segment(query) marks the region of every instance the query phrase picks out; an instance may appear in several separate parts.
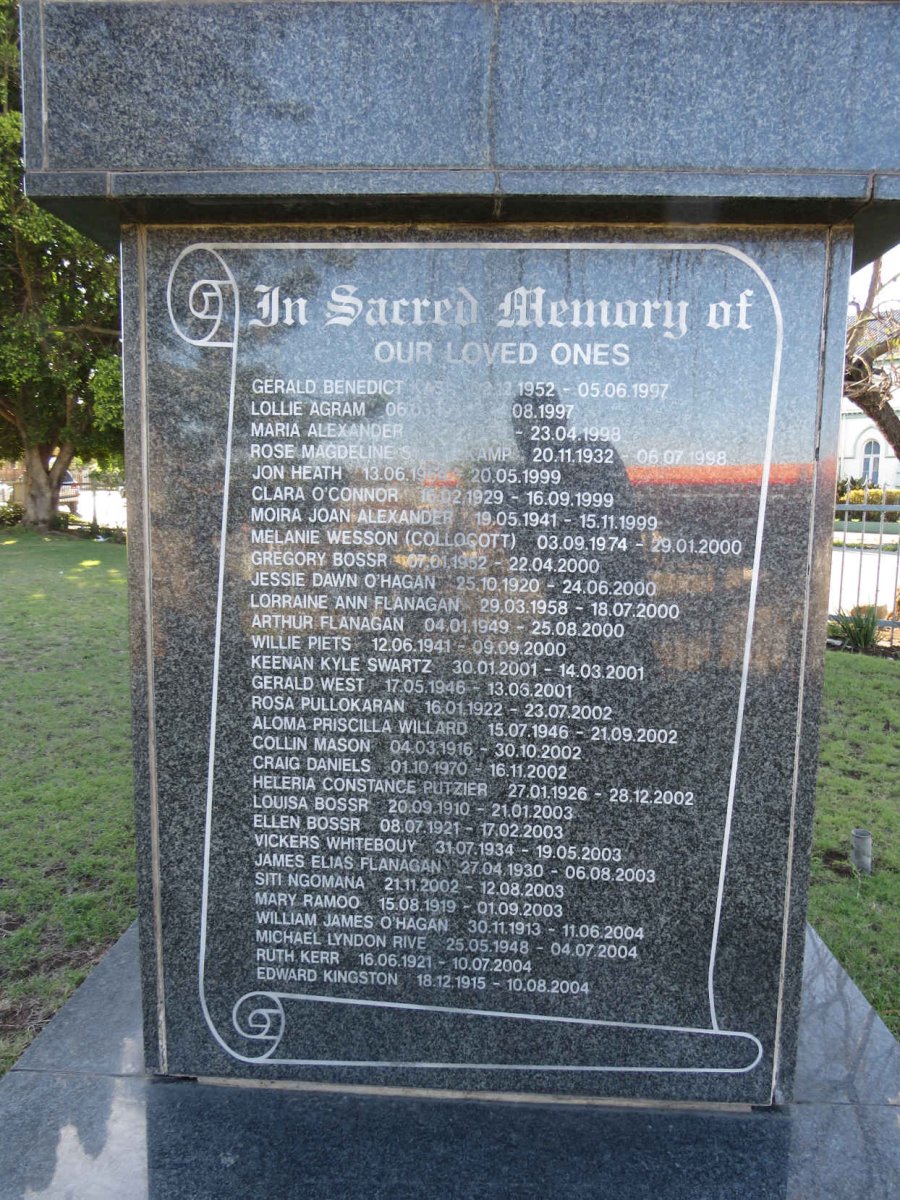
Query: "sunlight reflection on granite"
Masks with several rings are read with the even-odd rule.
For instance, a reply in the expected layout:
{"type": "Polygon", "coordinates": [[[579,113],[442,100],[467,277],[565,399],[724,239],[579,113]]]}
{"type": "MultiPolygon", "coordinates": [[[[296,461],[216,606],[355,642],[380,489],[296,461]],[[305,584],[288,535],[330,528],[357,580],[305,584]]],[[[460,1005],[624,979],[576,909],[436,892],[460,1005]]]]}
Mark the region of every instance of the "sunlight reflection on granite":
{"type": "MultiPolygon", "coordinates": [[[[96,1119],[101,1115],[85,1105],[80,1116],[73,1121],[61,1126],[56,1150],[54,1175],[45,1188],[28,1187],[24,1194],[25,1200],[70,1200],[74,1197],[89,1197],[93,1200],[122,1200],[124,1195],[145,1195],[147,1191],[147,1161],[146,1108],[143,1100],[130,1093],[125,1080],[114,1080],[111,1103],[106,1121],[96,1119]],[[128,1180],[128,1192],[123,1192],[123,1182],[128,1180]]],[[[127,1043],[122,1050],[129,1053],[127,1043]]],[[[132,1049],[135,1043],[129,1038],[132,1049]]]]}

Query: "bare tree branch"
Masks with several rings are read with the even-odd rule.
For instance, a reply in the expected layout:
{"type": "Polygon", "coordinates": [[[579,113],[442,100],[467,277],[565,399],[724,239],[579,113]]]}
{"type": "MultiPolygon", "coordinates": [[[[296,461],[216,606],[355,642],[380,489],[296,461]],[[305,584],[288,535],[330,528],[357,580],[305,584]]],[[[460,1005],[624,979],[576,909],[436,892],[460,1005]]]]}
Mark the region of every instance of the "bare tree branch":
{"type": "Polygon", "coordinates": [[[882,260],[879,256],[873,263],[866,299],[862,310],[872,312],[874,309],[875,301],[882,287],[881,277],[882,271],[882,260]]]}
{"type": "Polygon", "coordinates": [[[900,386],[900,374],[892,360],[900,351],[900,307],[883,306],[879,312],[878,301],[886,286],[900,276],[884,281],[882,259],[878,257],[873,264],[865,301],[862,307],[854,305],[855,310],[848,327],[844,369],[844,394],[872,420],[900,458],[900,418],[892,403],[894,393],[900,386]]]}

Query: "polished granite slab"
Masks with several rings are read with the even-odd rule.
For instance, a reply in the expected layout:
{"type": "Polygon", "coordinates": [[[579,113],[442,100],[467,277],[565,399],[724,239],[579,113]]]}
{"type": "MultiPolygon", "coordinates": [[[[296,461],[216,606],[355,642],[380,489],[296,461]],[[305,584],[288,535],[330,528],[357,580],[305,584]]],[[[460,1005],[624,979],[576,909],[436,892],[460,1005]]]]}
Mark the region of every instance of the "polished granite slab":
{"type": "Polygon", "coordinates": [[[286,1088],[266,1088],[151,1079],[142,1072],[136,935],[130,930],[0,1085],[0,1198],[40,1197],[79,1200],[184,1200],[244,1198],[443,1198],[660,1197],[689,1200],[889,1200],[900,1177],[900,1047],[814,932],[808,931],[795,1102],[775,1110],[627,1107],[556,1101],[517,1102],[286,1088]]]}
{"type": "Polygon", "coordinates": [[[791,1093],[835,460],[815,452],[833,440],[845,336],[838,306],[823,310],[827,292],[846,293],[846,238],[802,231],[745,230],[740,238],[595,229],[587,240],[524,228],[494,234],[343,228],[151,228],[127,236],[123,258],[139,882],[149,1069],[167,1075],[768,1104],[791,1093]],[[399,312],[423,297],[415,361],[358,299],[344,314],[342,296],[365,297],[399,312]],[[547,374],[540,388],[558,403],[530,405],[514,399],[524,366],[547,374]],[[460,613],[439,628],[430,610],[399,607],[421,593],[439,612],[460,613]],[[583,319],[624,342],[578,340],[583,319]],[[204,288],[222,301],[208,311],[196,304],[204,288]],[[665,597],[650,604],[590,597],[665,597]]]}
{"type": "Polygon", "coordinates": [[[860,265],[897,241],[898,130],[889,106],[854,104],[852,84],[859,46],[883,46],[878,79],[881,96],[897,93],[896,6],[890,3],[692,3],[435,0],[415,3],[259,3],[107,0],[21,0],[27,189],[34,199],[113,246],[120,220],[182,220],[210,214],[278,217],[403,212],[421,219],[568,219],[828,221],[854,220],[860,265]]]}

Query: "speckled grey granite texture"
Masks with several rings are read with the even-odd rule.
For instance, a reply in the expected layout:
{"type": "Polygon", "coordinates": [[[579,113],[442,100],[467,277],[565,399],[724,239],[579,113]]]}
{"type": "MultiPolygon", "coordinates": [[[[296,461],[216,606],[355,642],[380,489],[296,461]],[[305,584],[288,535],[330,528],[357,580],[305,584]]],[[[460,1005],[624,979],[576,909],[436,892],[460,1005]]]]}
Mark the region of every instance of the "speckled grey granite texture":
{"type": "Polygon", "coordinates": [[[896,3],[594,3],[524,2],[210,3],[22,1],[27,187],[34,197],[112,242],[120,219],[202,220],[214,196],[222,219],[303,219],[352,215],[367,196],[373,216],[408,214],[427,219],[561,218],[739,220],[767,221],[855,220],[860,259],[897,240],[896,192],[900,145],[889,105],[857,102],[858,46],[882,47],[877,88],[886,98],[900,91],[896,3]],[[281,209],[266,216],[258,201],[265,195],[281,209]],[[750,212],[752,197],[767,203],[750,212]]]}
{"type": "MultiPolygon", "coordinates": [[[[849,242],[820,230],[752,231],[737,242],[723,230],[644,232],[507,228],[487,239],[483,230],[340,229],[147,228],[130,232],[124,246],[129,473],[142,492],[129,507],[147,1050],[150,1069],[175,1074],[766,1103],[790,1094],[798,1007],[824,607],[834,456],[815,457],[816,442],[834,444],[842,307],[821,308],[837,278],[845,287],[849,242]],[[457,915],[438,906],[418,910],[452,914],[416,948],[431,959],[388,979],[329,982],[323,973],[267,987],[255,969],[260,909],[303,915],[305,901],[255,899],[257,891],[290,888],[253,870],[281,867],[264,859],[256,834],[274,826],[252,808],[251,612],[251,516],[260,460],[249,457],[257,378],[301,379],[297,414],[326,401],[325,378],[387,377],[420,396],[407,409],[386,407],[393,392],[379,384],[344,434],[287,425],[274,440],[316,453],[330,439],[357,446],[367,423],[398,420],[396,458],[406,483],[381,505],[450,509],[465,547],[475,519],[442,492],[501,464],[556,463],[558,490],[606,490],[616,520],[656,519],[620,558],[568,568],[545,540],[548,513],[602,513],[605,502],[563,500],[503,483],[503,497],[479,494],[486,529],[512,511],[518,538],[473,572],[475,591],[522,570],[544,597],[570,595],[571,616],[607,615],[562,580],[655,581],[659,602],[681,604],[681,616],[664,624],[628,623],[626,634],[561,631],[575,676],[564,713],[575,733],[540,732],[550,709],[534,710],[519,734],[491,723],[528,717],[524,707],[498,710],[485,674],[467,689],[469,749],[451,752],[486,789],[484,805],[455,831],[393,824],[384,801],[360,817],[357,834],[415,833],[417,855],[436,858],[465,901],[457,915]],[[684,326],[628,328],[629,368],[571,371],[550,358],[579,337],[558,327],[505,328],[511,346],[532,345],[551,405],[572,397],[562,426],[514,408],[523,366],[448,367],[450,352],[497,337],[498,299],[520,285],[555,295],[655,297],[685,304],[684,326]],[[551,811],[566,792],[541,791],[550,832],[527,833],[521,810],[496,834],[487,831],[488,807],[516,796],[492,767],[504,737],[535,746],[602,737],[615,727],[678,729],[678,746],[587,745],[567,766],[572,813],[551,811]],[[376,326],[326,326],[331,289],[352,284],[362,296],[444,295],[464,283],[481,307],[471,327],[432,326],[415,336],[433,347],[420,365],[375,366],[376,326]],[[533,919],[484,933],[529,941],[472,970],[488,979],[490,991],[459,991],[474,913],[459,858],[481,859],[485,919],[533,919]],[[539,862],[546,841],[546,891],[524,890],[513,875],[482,870],[493,851],[442,851],[441,837],[517,839],[516,861],[539,862]],[[306,323],[269,328],[260,293],[279,281],[282,296],[307,298],[306,323]],[[637,787],[690,791],[696,803],[664,813],[637,807],[637,787]],[[636,663],[646,673],[640,685],[591,682],[592,663],[636,663]],[[532,458],[534,448],[572,421],[571,457],[532,458]],[[563,922],[644,928],[642,935],[564,934],[563,922]],[[618,943],[620,960],[576,963],[576,957],[608,936],[618,943]],[[707,310],[728,296],[734,329],[713,330],[707,310]],[[597,443],[583,431],[601,423],[621,428],[613,443],[597,443]],[[669,400],[631,390],[667,378],[669,400]],[[759,523],[763,462],[769,462],[767,502],[759,523]],[[553,994],[553,978],[592,990],[553,994]],[[725,557],[703,539],[735,542],[725,557]],[[220,594],[220,527],[227,533],[220,594]],[[685,544],[653,547],[653,533],[685,544]],[[431,978],[447,970],[451,994],[431,978]],[[522,908],[494,908],[506,894],[522,908]]],[[[401,589],[351,573],[315,580],[276,587],[327,593],[325,615],[296,638],[294,676],[315,714],[332,696],[330,676],[348,678],[373,707],[392,694],[386,679],[415,679],[366,633],[323,647],[315,639],[336,630],[342,595],[401,589]]],[[[381,930],[388,875],[345,843],[345,863],[315,861],[330,848],[323,830],[303,869],[361,874],[360,909],[381,930]]],[[[348,758],[344,775],[391,779],[409,771],[394,727],[348,758]]],[[[482,648],[471,632],[435,652],[434,672],[444,688],[460,675],[454,657],[516,664],[521,651],[482,648]]],[[[317,516],[312,488],[275,529],[361,528],[360,499],[317,516]]],[[[453,571],[408,565],[412,542],[390,548],[384,569],[431,576],[438,596],[463,595],[453,571]]],[[[404,717],[427,722],[436,711],[410,686],[404,717]]],[[[402,630],[412,646],[436,629],[411,615],[402,630]]],[[[304,758],[300,771],[335,798],[341,791],[304,758]]],[[[324,916],[309,944],[327,946],[324,916]]],[[[364,485],[357,465],[341,485],[364,485]]],[[[562,682],[559,662],[540,671],[562,682]]]]}
{"type": "Polygon", "coordinates": [[[242,1200],[252,1193],[283,1200],[302,1195],[338,1200],[412,1200],[429,1195],[468,1200],[473,1196],[538,1200],[563,1194],[596,1199],[614,1194],[624,1200],[809,1200],[893,1200],[900,1161],[896,1132],[900,1048],[815,933],[808,930],[795,1103],[777,1111],[725,1113],[514,1103],[265,1090],[187,1082],[159,1083],[141,1072],[137,950],[133,930],[116,946],[0,1084],[0,1196],[6,1200],[44,1194],[115,1200],[242,1200]]]}
{"type": "MultiPolygon", "coordinates": [[[[307,3],[81,3],[25,0],[27,50],[34,57],[43,37],[47,133],[32,124],[29,168],[51,170],[227,169],[284,166],[563,167],[825,171],[897,171],[897,141],[889,122],[877,130],[853,99],[857,39],[889,46],[896,40],[896,4],[661,3],[307,3]],[[774,99],[786,119],[768,121],[774,99]],[[42,31],[35,28],[37,8],[43,9],[42,31]]],[[[887,93],[896,82],[896,64],[887,54],[882,85],[887,93]]]]}
{"type": "MultiPolygon", "coordinates": [[[[390,1195],[599,1195],[611,1179],[619,1195],[886,1197],[890,1184],[887,1042],[871,1020],[857,1045],[865,1070],[803,1059],[794,1082],[805,904],[846,284],[851,248],[861,263],[900,237],[900,136],[888,105],[857,104],[858,46],[881,47],[879,88],[898,92],[897,3],[300,2],[21,0],[27,190],[38,202],[114,247],[123,224],[125,378],[144,1037],[149,1070],[159,1074],[752,1103],[801,1102],[761,1125],[753,1115],[565,1114],[393,1099],[303,1097],[147,1084],[115,1019],[97,1076],[72,1018],[61,1019],[68,1068],[39,1042],[3,1089],[4,1127],[29,1144],[0,1182],[2,1195],[90,1177],[94,1195],[168,1195],[295,1194],[297,1145],[310,1195],[390,1195]],[[439,839],[478,842],[475,882],[442,865],[436,883],[463,887],[465,921],[437,886],[419,911],[447,914],[447,928],[383,951],[384,980],[322,980],[324,927],[313,930],[306,980],[264,984],[259,965],[295,962],[258,938],[261,912],[302,915],[303,904],[258,896],[293,886],[256,840],[281,813],[252,813],[250,618],[254,462],[248,457],[255,377],[314,378],[298,411],[324,399],[320,379],[399,376],[420,398],[403,412],[380,386],[359,413],[338,407],[323,416],[398,423],[404,487],[384,502],[446,509],[443,489],[487,483],[478,500],[454,501],[455,569],[490,601],[486,579],[537,578],[539,599],[557,602],[563,582],[664,582],[659,601],[681,605],[677,621],[629,625],[627,635],[574,633],[558,608],[519,637],[567,640],[539,677],[568,661],[575,679],[560,711],[552,694],[497,706],[488,668],[519,661],[488,607],[466,608],[467,638],[434,652],[444,688],[469,664],[467,749],[428,752],[382,734],[346,756],[345,777],[403,778],[410,755],[461,761],[489,791],[471,826],[423,829],[376,805],[358,832],[415,836],[418,855],[458,861],[439,839]],[[471,324],[414,331],[437,357],[373,367],[374,328],[323,332],[328,289],[350,279],[370,297],[448,294],[468,280],[483,307],[471,324]],[[448,346],[498,354],[486,300],[517,286],[652,305],[611,335],[546,322],[502,334],[539,361],[447,368],[448,346]],[[503,738],[518,744],[517,767],[574,746],[563,791],[536,791],[525,817],[496,767],[503,738]],[[596,543],[563,544],[569,518],[641,520],[658,520],[612,561],[590,562],[596,543]],[[484,441],[517,471],[550,461],[559,477],[494,497],[484,441]],[[578,400],[564,417],[512,409],[516,380],[551,377],[550,405],[578,400]],[[270,330],[261,293],[278,282],[281,298],[309,297],[311,322],[270,330]],[[474,530],[517,530],[487,566],[472,566],[474,530]],[[607,731],[649,727],[681,739],[639,751],[607,731]],[[639,687],[591,678],[592,666],[626,662],[646,673],[639,687]],[[696,805],[661,817],[637,799],[669,788],[696,805]],[[660,301],[688,300],[691,330],[659,328],[660,301]],[[625,435],[601,461],[587,423],[616,421],[625,435]],[[552,359],[554,342],[601,356],[578,374],[552,359]],[[493,870],[491,838],[544,876],[493,870]],[[713,334],[698,315],[728,298],[730,332],[713,334]],[[610,371],[610,345],[629,340],[626,375],[610,371]],[[698,546],[710,538],[741,544],[730,559],[698,546]],[[409,251],[362,250],[362,242],[423,244],[409,251]],[[486,907],[471,927],[470,885],[486,907]],[[672,396],[638,391],[665,377],[672,396]],[[560,499],[603,489],[608,502],[560,499]],[[559,565],[569,551],[586,557],[583,569],[559,565]],[[611,243],[566,253],[563,242],[611,243]]],[[[316,705],[349,680],[370,707],[416,679],[409,669],[369,667],[365,654],[390,654],[367,634],[313,647],[297,637],[295,665],[259,668],[299,680],[316,705]]],[[[404,912],[420,870],[363,866],[362,851],[327,857],[309,836],[302,870],[360,872],[363,916],[404,912]]],[[[350,575],[266,586],[326,595],[315,637],[330,638],[345,598],[394,590],[356,577],[350,575]]],[[[359,512],[316,517],[309,492],[272,530],[359,527],[359,512]]],[[[445,702],[410,690],[405,715],[425,728],[445,702]]],[[[396,644],[418,646],[441,631],[410,615],[396,644]]],[[[266,438],[301,447],[346,436],[305,429],[266,438]]],[[[575,605],[576,621],[609,615],[595,591],[575,605]]],[[[333,805],[341,791],[308,763],[304,773],[333,805]]],[[[431,545],[407,541],[390,554],[396,568],[431,545]]],[[[382,344],[410,350],[399,320],[382,344]]],[[[819,997],[831,1017],[844,985],[819,997]]],[[[813,960],[830,979],[827,954],[813,941],[813,960]]],[[[101,975],[90,994],[114,1008],[101,975]]],[[[467,589],[442,579],[444,597],[467,589]]]]}

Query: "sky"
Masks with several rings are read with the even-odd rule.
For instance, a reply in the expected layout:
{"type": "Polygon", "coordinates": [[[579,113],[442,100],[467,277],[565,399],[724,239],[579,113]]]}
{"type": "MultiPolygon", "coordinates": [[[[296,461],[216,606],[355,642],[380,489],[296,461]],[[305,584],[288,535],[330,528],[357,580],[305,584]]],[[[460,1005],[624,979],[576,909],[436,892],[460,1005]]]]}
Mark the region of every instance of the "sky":
{"type": "MultiPolygon", "coordinates": [[[[870,265],[851,275],[850,288],[850,298],[860,303],[864,301],[872,269],[870,265]]],[[[896,246],[884,255],[883,272],[884,278],[889,279],[894,276],[900,274],[900,246],[896,246]]],[[[882,292],[882,301],[892,301],[900,303],[900,279],[895,279],[891,285],[882,292]]]]}

